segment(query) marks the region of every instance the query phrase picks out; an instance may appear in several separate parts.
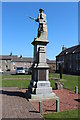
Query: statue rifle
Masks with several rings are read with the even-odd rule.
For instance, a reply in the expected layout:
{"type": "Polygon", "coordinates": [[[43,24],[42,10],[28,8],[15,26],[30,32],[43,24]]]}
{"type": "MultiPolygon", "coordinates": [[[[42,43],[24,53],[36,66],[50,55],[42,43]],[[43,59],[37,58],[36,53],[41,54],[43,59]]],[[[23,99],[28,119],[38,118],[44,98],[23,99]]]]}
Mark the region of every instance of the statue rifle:
{"type": "MultiPolygon", "coordinates": [[[[36,19],[30,16],[28,16],[29,18],[36,21],[36,19]]],[[[38,25],[37,22],[36,24],[38,25]]]]}
{"type": "Polygon", "coordinates": [[[35,18],[28,16],[30,19],[35,20],[35,18]]]}

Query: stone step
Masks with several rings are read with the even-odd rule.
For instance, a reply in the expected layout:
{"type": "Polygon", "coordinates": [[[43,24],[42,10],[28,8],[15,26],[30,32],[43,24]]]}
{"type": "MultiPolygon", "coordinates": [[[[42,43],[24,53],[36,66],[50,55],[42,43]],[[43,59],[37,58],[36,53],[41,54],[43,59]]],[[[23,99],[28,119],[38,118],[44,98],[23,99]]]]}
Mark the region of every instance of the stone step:
{"type": "Polygon", "coordinates": [[[45,94],[31,94],[31,98],[32,100],[36,99],[34,100],[45,99],[57,99],[58,98],[55,93],[48,93],[50,94],[47,93],[45,94]]]}
{"type": "Polygon", "coordinates": [[[52,87],[39,87],[41,88],[36,88],[36,92],[35,90],[36,94],[45,94],[49,93],[47,94],[52,93],[52,87]]]}
{"type": "Polygon", "coordinates": [[[38,81],[37,84],[37,88],[40,87],[38,88],[43,87],[50,87],[50,82],[48,81],[38,81]]]}

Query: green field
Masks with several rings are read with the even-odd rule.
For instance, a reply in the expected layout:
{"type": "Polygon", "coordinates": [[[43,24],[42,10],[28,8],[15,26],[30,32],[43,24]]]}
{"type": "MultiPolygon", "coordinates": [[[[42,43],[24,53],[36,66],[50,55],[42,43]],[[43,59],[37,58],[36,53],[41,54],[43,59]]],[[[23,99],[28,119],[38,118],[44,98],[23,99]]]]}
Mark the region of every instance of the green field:
{"type": "MultiPolygon", "coordinates": [[[[9,75],[5,74],[3,75],[2,76],[2,87],[13,87],[24,88],[28,88],[29,82],[30,84],[31,76],[32,75],[9,75]]],[[[1,83],[0,85],[1,87],[1,83]]]]}
{"type": "Polygon", "coordinates": [[[17,87],[21,89],[24,88],[28,88],[28,86],[30,82],[30,80],[5,80],[2,82],[2,86],[5,87],[17,87]]]}
{"type": "MultiPolygon", "coordinates": [[[[61,120],[65,120],[66,118],[80,118],[79,112],[80,113],[80,110],[69,110],[69,111],[63,111],[63,112],[59,112],[59,113],[50,113],[50,114],[46,114],[46,115],[44,115],[45,120],[53,119],[54,120],[53,118],[61,118],[61,120]],[[62,119],[63,118],[63,119],[62,119]]],[[[57,120],[57,119],[54,119],[57,120]]],[[[70,119],[70,120],[72,120],[70,119]]],[[[76,120],[76,119],[75,120],[76,120]]]]}
{"type": "Polygon", "coordinates": [[[59,82],[58,81],[64,84],[64,88],[71,89],[69,90],[75,91],[75,86],[76,86],[80,87],[79,86],[80,81],[79,83],[80,79],[80,76],[76,76],[68,75],[63,75],[62,82],[59,78],[59,74],[50,74],[49,76],[52,88],[54,88],[55,84],[55,82],[59,82]],[[52,79],[53,77],[53,81],[52,79]]]}
{"type": "Polygon", "coordinates": [[[13,75],[3,74],[2,77],[2,79],[9,78],[30,78],[31,80],[31,75],[13,75]]]}
{"type": "MultiPolygon", "coordinates": [[[[2,86],[5,87],[15,87],[24,88],[28,88],[29,82],[30,84],[31,76],[32,75],[4,75],[3,73],[2,78],[2,86]]],[[[80,76],[75,76],[67,75],[63,75],[63,77],[61,81],[59,78],[59,74],[49,74],[49,79],[51,83],[52,88],[56,87],[55,86],[55,82],[60,82],[64,84],[64,88],[71,89],[69,90],[75,91],[75,86],[79,86],[78,82],[79,83],[80,76]]],[[[0,87],[1,85],[1,80],[0,81],[0,87]]],[[[0,78],[1,79],[1,75],[0,78]]]]}

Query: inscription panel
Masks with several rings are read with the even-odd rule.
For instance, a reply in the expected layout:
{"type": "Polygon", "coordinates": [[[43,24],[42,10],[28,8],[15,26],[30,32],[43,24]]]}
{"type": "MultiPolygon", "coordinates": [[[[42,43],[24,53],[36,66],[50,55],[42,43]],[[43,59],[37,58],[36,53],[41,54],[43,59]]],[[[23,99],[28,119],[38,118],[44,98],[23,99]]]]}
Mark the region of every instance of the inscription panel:
{"type": "Polygon", "coordinates": [[[37,71],[39,72],[38,76],[39,74],[38,79],[40,81],[44,81],[45,80],[46,82],[46,70],[41,70],[37,71]]]}

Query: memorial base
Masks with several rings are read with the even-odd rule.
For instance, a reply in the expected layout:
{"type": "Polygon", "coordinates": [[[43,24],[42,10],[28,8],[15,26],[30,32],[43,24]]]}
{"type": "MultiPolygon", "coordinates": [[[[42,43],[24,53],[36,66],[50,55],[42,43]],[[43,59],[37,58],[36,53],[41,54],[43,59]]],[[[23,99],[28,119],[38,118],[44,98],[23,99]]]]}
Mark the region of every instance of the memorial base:
{"type": "Polygon", "coordinates": [[[47,93],[45,94],[31,94],[31,99],[38,99],[36,100],[43,99],[51,99],[56,98],[56,94],[54,93],[49,93],[51,94],[47,93]]]}
{"type": "MultiPolygon", "coordinates": [[[[27,98],[30,99],[48,99],[46,98],[52,99],[57,96],[56,95],[56,94],[52,92],[52,87],[50,87],[50,82],[48,81],[38,81],[36,85],[36,86],[35,88],[32,84],[32,80],[31,82],[31,85],[29,85],[28,90],[26,93],[27,98]],[[36,92],[33,92],[34,91],[36,92]]],[[[34,83],[33,82],[33,84],[34,84],[34,83]]]]}

